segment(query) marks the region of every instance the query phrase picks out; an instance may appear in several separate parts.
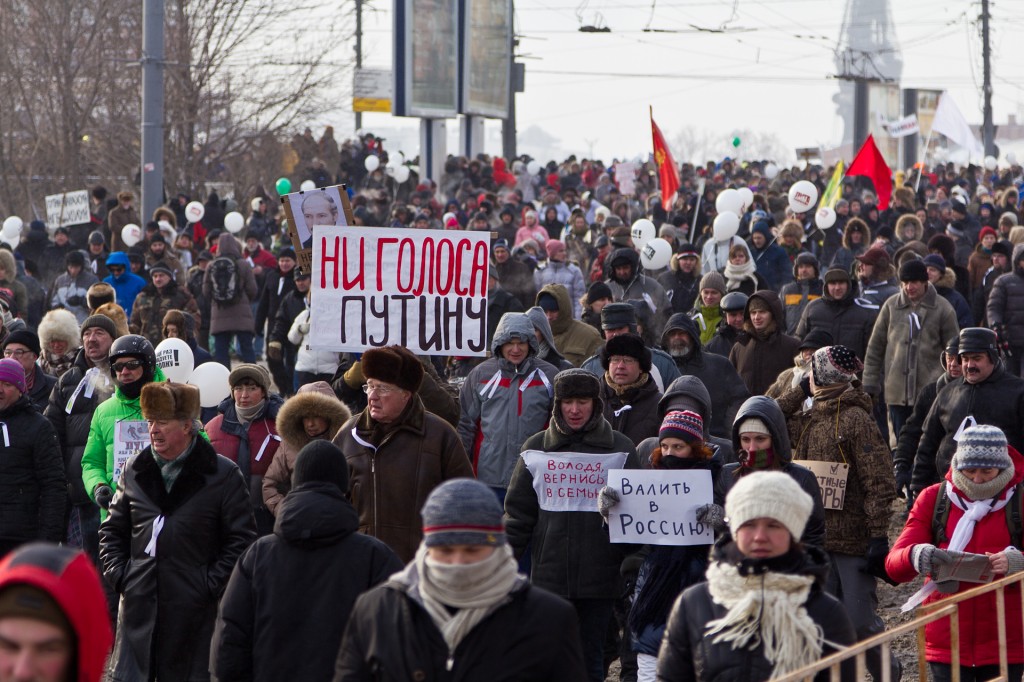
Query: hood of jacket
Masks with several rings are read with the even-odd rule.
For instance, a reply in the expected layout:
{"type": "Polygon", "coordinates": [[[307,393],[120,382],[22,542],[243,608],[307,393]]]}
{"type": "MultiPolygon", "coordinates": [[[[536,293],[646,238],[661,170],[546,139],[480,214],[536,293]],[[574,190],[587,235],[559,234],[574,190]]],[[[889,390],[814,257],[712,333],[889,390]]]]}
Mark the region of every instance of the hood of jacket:
{"type": "Polygon", "coordinates": [[[538,306],[533,306],[524,313],[532,323],[535,330],[539,330],[550,350],[549,353],[554,355],[564,360],[564,356],[559,352],[554,341],[552,329],[550,324],[543,309],[538,306]]]}
{"type": "Polygon", "coordinates": [[[328,440],[332,440],[342,425],[351,418],[351,410],[338,399],[329,385],[324,380],[311,383],[303,385],[295,395],[284,402],[277,414],[276,430],[286,444],[297,452],[312,440],[307,434],[303,425],[303,417],[323,417],[329,425],[325,436],[328,440]]]}
{"type": "Polygon", "coordinates": [[[712,403],[710,394],[701,379],[692,375],[683,375],[672,381],[666,389],[658,405],[659,413],[664,416],[670,409],[676,398],[684,397],[698,402],[702,408],[700,413],[703,418],[705,436],[712,421],[712,403]]]}
{"type": "Polygon", "coordinates": [[[693,344],[694,350],[689,359],[699,359],[703,348],[700,339],[700,333],[695,320],[685,313],[674,313],[669,319],[666,325],[660,341],[662,349],[667,351],[668,345],[668,336],[669,332],[677,330],[683,331],[689,335],[693,344]]]}
{"type": "Polygon", "coordinates": [[[767,304],[772,315],[772,319],[769,328],[770,330],[769,337],[784,330],[785,319],[783,309],[783,305],[780,297],[775,291],[769,290],[758,290],[749,297],[744,313],[744,330],[749,334],[754,334],[753,327],[750,316],[750,306],[752,301],[757,300],[762,300],[767,304]]]}
{"type": "Polygon", "coordinates": [[[871,230],[863,221],[858,218],[853,218],[847,223],[842,240],[842,246],[858,255],[867,249],[871,242],[871,230]],[[851,227],[854,227],[853,231],[857,231],[857,228],[861,228],[863,238],[859,244],[855,245],[850,241],[851,227]]]}
{"type": "Polygon", "coordinates": [[[634,249],[622,247],[614,250],[608,257],[606,261],[608,269],[608,274],[609,278],[625,287],[639,274],[639,255],[634,249]],[[625,281],[618,279],[615,275],[615,266],[617,262],[621,264],[625,259],[631,267],[631,272],[629,277],[625,281]]]}
{"type": "Polygon", "coordinates": [[[852,278],[847,279],[848,285],[847,290],[842,299],[835,299],[829,295],[828,282],[823,282],[822,291],[822,297],[828,305],[837,305],[843,307],[850,305],[854,302],[856,291],[856,285],[852,278]]]}
{"type": "Polygon", "coordinates": [[[920,221],[914,213],[905,213],[897,219],[894,227],[894,231],[897,239],[904,243],[912,241],[921,241],[924,234],[924,228],[920,221]],[[909,239],[905,238],[903,232],[909,226],[913,226],[913,234],[909,239]]]}
{"type": "Polygon", "coordinates": [[[540,289],[535,300],[535,305],[539,305],[540,296],[545,293],[553,296],[557,302],[559,310],[556,319],[550,323],[553,334],[558,335],[565,333],[569,328],[573,320],[573,307],[571,302],[569,293],[565,286],[560,284],[547,284],[540,289]]]}
{"type": "MultiPolygon", "coordinates": [[[[130,261],[126,253],[121,251],[111,252],[105,263],[107,266],[116,265],[123,266],[128,271],[130,271],[130,261]]],[[[2,254],[0,254],[0,258],[2,258],[2,254]]]]}
{"type": "Polygon", "coordinates": [[[954,269],[948,266],[945,271],[933,285],[938,289],[953,289],[956,285],[957,278],[954,269]]]}
{"type": "Polygon", "coordinates": [[[332,545],[357,531],[359,524],[358,513],[335,484],[324,482],[309,482],[300,485],[290,491],[278,506],[274,528],[274,533],[289,544],[308,549],[332,545]]]}
{"type": "Polygon", "coordinates": [[[237,259],[242,257],[242,249],[240,244],[236,238],[229,233],[225,232],[219,236],[218,243],[217,257],[229,257],[237,259]]]}
{"type": "Polygon", "coordinates": [[[746,418],[757,418],[764,422],[770,433],[772,440],[772,446],[776,457],[780,464],[790,463],[792,457],[789,437],[785,418],[778,404],[774,399],[761,395],[756,395],[746,400],[737,411],[732,428],[732,440],[735,453],[742,452],[739,435],[739,427],[746,418]]]}
{"type": "Polygon", "coordinates": [[[514,338],[519,338],[527,341],[529,346],[528,356],[535,356],[539,349],[532,320],[524,313],[505,313],[500,319],[497,324],[492,342],[491,349],[494,356],[501,358],[500,348],[514,338]]]}

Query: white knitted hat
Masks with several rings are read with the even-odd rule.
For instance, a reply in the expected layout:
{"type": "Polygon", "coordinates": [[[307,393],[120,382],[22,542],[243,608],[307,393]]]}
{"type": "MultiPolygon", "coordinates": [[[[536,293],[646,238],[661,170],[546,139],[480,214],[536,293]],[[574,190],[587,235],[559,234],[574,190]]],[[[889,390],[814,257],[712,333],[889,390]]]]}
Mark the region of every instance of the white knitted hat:
{"type": "Polygon", "coordinates": [[[779,472],[755,472],[742,477],[727,494],[725,508],[726,518],[730,531],[734,536],[741,525],[753,519],[765,517],[778,520],[787,528],[794,539],[800,540],[813,508],[813,500],[790,475],[779,472]]]}

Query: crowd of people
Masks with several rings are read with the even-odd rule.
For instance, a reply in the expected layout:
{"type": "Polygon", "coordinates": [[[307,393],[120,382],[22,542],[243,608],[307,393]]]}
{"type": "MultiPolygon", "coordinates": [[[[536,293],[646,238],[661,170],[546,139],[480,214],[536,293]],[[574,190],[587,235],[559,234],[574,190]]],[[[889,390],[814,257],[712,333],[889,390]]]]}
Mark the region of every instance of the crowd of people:
{"type": "MultiPolygon", "coordinates": [[[[185,194],[141,220],[131,191],[92,190],[92,222],[54,230],[34,220],[13,249],[0,245],[0,462],[0,554],[0,658],[38,659],[38,642],[5,622],[42,621],[58,630],[66,657],[54,679],[106,679],[334,680],[462,679],[603,680],[617,658],[622,681],[769,679],[881,632],[876,583],[928,579],[914,603],[928,603],[971,586],[947,576],[961,552],[988,556],[992,576],[1023,571],[1020,503],[1024,473],[1024,230],[1018,192],[1024,170],[939,167],[919,177],[894,176],[893,204],[879,211],[875,189],[861,178],[844,178],[830,228],[788,206],[789,185],[807,179],[823,191],[827,170],[730,161],[682,167],[679,195],[663,201],[645,164],[625,196],[614,164],[572,158],[538,167],[524,160],[449,158],[443,177],[396,186],[386,175],[383,142],[370,136],[344,145],[341,160],[310,163],[307,180],[348,183],[357,226],[490,231],[487,358],[427,357],[396,345],[343,354],[310,349],[310,273],[301,271],[276,196],[257,191],[242,233],[225,230],[224,213],[238,207],[211,194],[201,221],[187,221],[185,194]],[[622,499],[614,486],[601,487],[591,511],[554,511],[545,503],[523,452],[623,457],[625,469],[707,471],[713,484],[695,518],[715,531],[713,545],[643,546],[610,542],[608,523],[622,499]],[[187,342],[198,365],[216,361],[228,367],[229,396],[215,407],[201,407],[198,388],[166,380],[154,348],[169,337],[187,342]],[[97,571],[80,579],[104,616],[81,616],[58,585],[16,575],[97,571]],[[735,237],[715,239],[716,195],[737,186],[752,190],[735,237]],[[645,268],[633,223],[649,219],[672,250],[664,269],[645,268]],[[815,461],[845,471],[842,500],[818,484],[815,461]],[[891,548],[888,528],[903,497],[910,518],[891,548]],[[139,243],[128,246],[121,231],[130,223],[145,225],[139,243]]],[[[990,600],[977,599],[960,625],[960,679],[986,679],[1000,666],[990,600]]],[[[926,656],[936,680],[951,679],[950,627],[937,621],[928,627],[926,656]]],[[[1010,589],[1007,647],[1012,680],[1024,673],[1024,644],[1017,589],[1010,589]]],[[[904,661],[875,647],[866,658],[873,679],[899,679],[904,661]]]]}

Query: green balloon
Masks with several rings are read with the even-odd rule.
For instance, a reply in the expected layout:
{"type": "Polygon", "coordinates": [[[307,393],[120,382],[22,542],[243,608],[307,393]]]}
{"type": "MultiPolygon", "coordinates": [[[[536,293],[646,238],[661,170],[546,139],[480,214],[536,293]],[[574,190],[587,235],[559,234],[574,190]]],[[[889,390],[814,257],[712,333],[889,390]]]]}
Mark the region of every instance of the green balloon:
{"type": "Polygon", "coordinates": [[[737,136],[732,139],[732,145],[734,148],[740,146],[741,142],[740,138],[737,136]]]}
{"type": "Polygon", "coordinates": [[[284,195],[288,194],[291,190],[291,184],[290,180],[286,177],[282,177],[277,180],[275,185],[277,193],[280,195],[284,195]]]}

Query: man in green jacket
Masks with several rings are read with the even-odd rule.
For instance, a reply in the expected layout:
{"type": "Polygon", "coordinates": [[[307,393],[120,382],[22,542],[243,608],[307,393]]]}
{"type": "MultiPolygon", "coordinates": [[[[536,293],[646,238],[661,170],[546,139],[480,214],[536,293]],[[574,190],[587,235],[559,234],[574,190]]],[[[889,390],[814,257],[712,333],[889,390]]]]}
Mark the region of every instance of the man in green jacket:
{"type": "Polygon", "coordinates": [[[157,365],[154,347],[145,337],[138,335],[127,335],[119,338],[112,344],[109,354],[110,371],[116,383],[114,394],[96,408],[82,460],[82,474],[85,490],[101,509],[101,517],[105,519],[117,480],[128,456],[149,445],[148,431],[140,407],[139,400],[142,388],[147,383],[165,381],[165,376],[157,365]]]}

